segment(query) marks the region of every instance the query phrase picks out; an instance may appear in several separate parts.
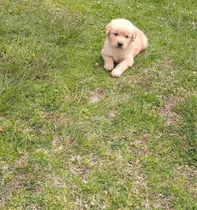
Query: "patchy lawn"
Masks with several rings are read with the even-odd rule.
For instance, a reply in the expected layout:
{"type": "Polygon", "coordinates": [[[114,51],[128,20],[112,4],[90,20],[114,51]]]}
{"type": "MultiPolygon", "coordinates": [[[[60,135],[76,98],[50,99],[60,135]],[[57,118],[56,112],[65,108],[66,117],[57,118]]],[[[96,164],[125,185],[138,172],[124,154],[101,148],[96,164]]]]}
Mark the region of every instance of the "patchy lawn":
{"type": "Polygon", "coordinates": [[[192,210],[197,209],[197,73],[197,13],[195,0],[136,1],[120,0],[107,1],[65,0],[26,0],[2,0],[0,6],[0,170],[0,209],[34,209],[99,210],[103,209],[112,210],[159,209],[168,210],[192,210]],[[123,17],[129,19],[146,33],[149,39],[149,47],[136,58],[134,66],[119,79],[112,78],[103,68],[103,62],[100,54],[105,36],[103,31],[106,24],[114,17],[123,17]]]}

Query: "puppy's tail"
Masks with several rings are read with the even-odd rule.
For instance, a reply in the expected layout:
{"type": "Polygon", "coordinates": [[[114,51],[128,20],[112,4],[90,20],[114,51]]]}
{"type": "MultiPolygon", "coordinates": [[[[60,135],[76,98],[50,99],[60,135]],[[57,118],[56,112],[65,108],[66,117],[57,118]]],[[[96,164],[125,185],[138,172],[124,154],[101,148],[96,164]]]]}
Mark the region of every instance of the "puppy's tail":
{"type": "Polygon", "coordinates": [[[146,35],[143,34],[143,45],[145,50],[148,46],[148,37],[147,39],[146,35]]]}

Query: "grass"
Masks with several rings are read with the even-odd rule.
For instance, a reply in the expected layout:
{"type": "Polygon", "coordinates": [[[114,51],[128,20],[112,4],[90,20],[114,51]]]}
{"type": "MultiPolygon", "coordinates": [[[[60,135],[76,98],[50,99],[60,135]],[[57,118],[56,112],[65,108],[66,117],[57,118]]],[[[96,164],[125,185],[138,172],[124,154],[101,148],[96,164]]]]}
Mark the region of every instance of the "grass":
{"type": "Polygon", "coordinates": [[[0,146],[0,209],[83,209],[100,210],[155,209],[192,210],[197,209],[197,148],[197,47],[196,43],[197,23],[197,11],[193,0],[138,1],[120,0],[113,1],[59,0],[26,1],[2,0],[0,7],[0,146]],[[100,53],[105,37],[103,30],[106,24],[114,17],[124,17],[129,19],[146,33],[149,38],[149,48],[136,58],[134,66],[119,79],[113,79],[104,69],[100,53]]]}

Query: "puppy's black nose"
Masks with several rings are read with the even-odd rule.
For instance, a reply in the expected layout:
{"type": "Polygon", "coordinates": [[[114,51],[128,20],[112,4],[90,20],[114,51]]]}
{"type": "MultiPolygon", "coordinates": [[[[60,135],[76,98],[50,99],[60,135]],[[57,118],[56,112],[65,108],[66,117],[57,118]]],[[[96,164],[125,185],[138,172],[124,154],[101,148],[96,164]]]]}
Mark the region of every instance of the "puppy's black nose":
{"type": "Polygon", "coordinates": [[[119,42],[117,44],[119,48],[120,46],[120,49],[123,45],[123,43],[119,42]]]}

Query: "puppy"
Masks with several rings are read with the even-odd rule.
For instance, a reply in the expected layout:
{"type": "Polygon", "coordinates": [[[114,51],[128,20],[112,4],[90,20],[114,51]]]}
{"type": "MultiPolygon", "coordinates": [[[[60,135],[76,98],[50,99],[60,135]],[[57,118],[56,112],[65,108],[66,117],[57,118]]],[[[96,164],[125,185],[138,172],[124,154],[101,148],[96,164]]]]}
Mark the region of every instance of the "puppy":
{"type": "Polygon", "coordinates": [[[105,41],[104,46],[101,53],[104,60],[104,67],[107,71],[111,71],[111,75],[114,77],[119,77],[130,67],[134,64],[134,58],[143,50],[147,47],[148,43],[147,37],[146,37],[144,33],[132,24],[129,20],[123,19],[114,19],[106,26],[105,30],[107,37],[105,41]],[[117,65],[114,69],[114,62],[118,64],[117,65]]]}

